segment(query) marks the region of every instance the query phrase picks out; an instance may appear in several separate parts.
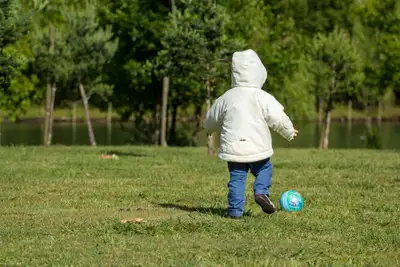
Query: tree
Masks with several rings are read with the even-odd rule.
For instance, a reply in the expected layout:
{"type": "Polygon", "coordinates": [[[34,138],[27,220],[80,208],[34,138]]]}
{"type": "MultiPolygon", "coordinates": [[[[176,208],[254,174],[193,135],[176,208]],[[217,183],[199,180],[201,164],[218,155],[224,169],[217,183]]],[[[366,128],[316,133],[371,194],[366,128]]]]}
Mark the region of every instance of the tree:
{"type": "MultiPolygon", "coordinates": [[[[186,86],[177,86],[172,89],[174,95],[182,99],[183,95],[189,98],[183,102],[192,102],[195,106],[202,105],[206,102],[207,109],[211,107],[212,97],[218,95],[217,86],[222,84],[229,76],[229,58],[234,51],[244,47],[236,38],[228,39],[226,32],[226,24],[229,19],[229,17],[222,6],[215,6],[213,2],[206,0],[196,1],[188,0],[182,2],[177,11],[176,18],[170,20],[171,25],[167,28],[163,41],[164,48],[159,53],[160,64],[162,72],[182,82],[187,85],[194,82],[202,85],[198,91],[192,91],[200,87],[192,86],[191,89],[186,86]]],[[[208,153],[213,155],[212,137],[208,136],[208,153]]]]}
{"type": "Polygon", "coordinates": [[[323,34],[327,34],[334,31],[337,27],[348,30],[352,30],[352,20],[350,11],[353,4],[358,1],[350,0],[326,0],[322,1],[318,0],[282,0],[284,1],[275,0],[271,2],[276,2],[277,10],[294,19],[296,26],[301,32],[301,33],[311,37],[318,33],[323,34]]]}
{"type": "Polygon", "coordinates": [[[371,108],[379,102],[380,96],[382,93],[382,75],[385,67],[382,60],[380,58],[379,43],[377,38],[379,33],[372,33],[360,23],[355,23],[357,29],[353,37],[360,53],[363,62],[363,66],[362,70],[365,76],[363,83],[359,90],[354,95],[357,100],[367,112],[367,125],[370,129],[372,119],[371,108]]]}
{"type": "Polygon", "coordinates": [[[320,144],[320,148],[328,148],[329,142],[329,137],[331,121],[331,113],[334,107],[334,103],[340,101],[343,95],[349,95],[353,91],[357,91],[363,78],[361,57],[354,42],[347,36],[345,31],[336,28],[330,35],[317,34],[313,41],[313,51],[311,55],[309,69],[314,74],[314,85],[317,90],[317,95],[323,99],[325,104],[324,110],[324,120],[321,135],[320,144]]]}
{"type": "Polygon", "coordinates": [[[304,51],[306,51],[309,40],[301,30],[297,24],[297,17],[307,11],[303,6],[306,5],[305,1],[268,1],[268,3],[262,0],[245,0],[241,1],[229,0],[224,2],[224,4],[235,19],[229,21],[228,28],[229,36],[237,36],[251,48],[257,52],[267,69],[268,73],[268,78],[265,84],[264,89],[275,96],[279,101],[285,105],[285,109],[290,114],[292,118],[308,118],[313,115],[314,95],[311,94],[310,75],[305,69],[304,51]]]}
{"type": "MultiPolygon", "coordinates": [[[[131,138],[138,142],[160,144],[160,121],[162,98],[162,77],[156,74],[156,59],[158,52],[162,48],[161,40],[170,9],[170,1],[150,0],[139,0],[135,1],[125,0],[107,1],[105,0],[99,9],[99,16],[101,25],[111,25],[114,36],[119,38],[118,48],[110,63],[105,66],[104,70],[106,82],[115,86],[111,97],[111,101],[124,122],[131,120],[135,127],[130,127],[131,138]],[[152,117],[150,121],[148,117],[150,113],[152,117]]],[[[124,124],[120,125],[126,130],[124,124]]]]}
{"type": "Polygon", "coordinates": [[[57,88],[62,86],[67,78],[68,72],[64,56],[65,46],[65,39],[61,11],[62,7],[67,5],[64,1],[54,0],[47,3],[40,13],[36,14],[31,23],[30,44],[33,56],[33,60],[30,64],[30,71],[36,74],[40,81],[37,87],[46,88],[45,101],[45,116],[44,145],[51,145],[52,141],[52,129],[54,113],[54,108],[57,88]]]}
{"type": "Polygon", "coordinates": [[[158,52],[162,47],[161,40],[170,9],[168,1],[152,0],[139,0],[135,1],[125,0],[118,0],[116,1],[106,1],[100,8],[99,18],[102,25],[111,25],[114,36],[119,38],[118,48],[110,63],[106,65],[104,70],[107,74],[106,81],[114,86],[112,98],[113,105],[121,116],[122,120],[126,121],[133,115],[135,115],[135,125],[140,128],[143,115],[146,111],[155,111],[161,103],[161,84],[162,80],[155,72],[156,59],[158,52]]]}
{"type": "Polygon", "coordinates": [[[33,8],[28,12],[23,12],[20,2],[16,0],[2,0],[0,3],[0,108],[8,112],[12,119],[16,119],[18,115],[26,111],[26,110],[37,96],[35,89],[35,85],[38,79],[33,75],[29,77],[24,77],[21,73],[26,66],[30,59],[28,54],[25,50],[25,36],[32,14],[43,8],[43,2],[39,0],[33,1],[33,8]]]}
{"type": "MultiPolygon", "coordinates": [[[[372,0],[367,0],[358,3],[353,10],[357,28],[356,35],[366,63],[365,65],[366,81],[359,97],[359,99],[367,109],[369,114],[372,106],[378,105],[379,109],[378,118],[381,111],[383,99],[386,94],[395,88],[400,86],[400,72],[398,69],[400,62],[400,38],[399,40],[400,29],[398,26],[400,23],[400,2],[393,0],[386,0],[382,1],[372,0]]],[[[370,127],[370,118],[368,124],[370,127]]]]}
{"type": "Polygon", "coordinates": [[[271,6],[266,12],[267,16],[268,26],[260,53],[268,71],[268,78],[266,82],[265,89],[276,97],[282,103],[289,114],[294,118],[308,118],[313,115],[312,108],[315,99],[311,93],[310,74],[303,70],[306,63],[303,52],[307,50],[306,44],[308,39],[298,33],[298,30],[292,18],[283,16],[284,14],[275,13],[276,7],[271,6]]]}
{"type": "Polygon", "coordinates": [[[284,42],[278,41],[277,46],[278,58],[278,63],[281,62],[283,68],[278,67],[283,75],[279,77],[279,80],[287,80],[287,73],[291,78],[283,86],[283,88],[289,88],[284,92],[282,102],[286,103],[285,98],[291,95],[288,107],[292,109],[292,102],[303,103],[304,104],[299,106],[295,105],[295,110],[289,112],[298,117],[299,115],[309,117],[312,105],[311,102],[315,103],[319,121],[322,119],[323,99],[316,96],[316,92],[308,90],[310,78],[308,73],[302,71],[303,60],[299,60],[304,51],[309,51],[309,46],[316,34],[329,34],[337,27],[344,29],[352,36],[353,25],[352,14],[350,11],[355,2],[354,0],[326,0],[322,1],[316,0],[286,0],[280,1],[275,0],[268,1],[272,8],[272,12],[280,25],[284,26],[283,22],[292,20],[292,27],[281,27],[276,29],[277,36],[284,34],[286,40],[291,40],[288,48],[284,47],[289,45],[284,42]],[[292,101],[298,97],[293,97],[293,93],[298,93],[301,97],[301,101],[292,101]],[[291,74],[298,76],[300,71],[301,80],[294,78],[291,74]],[[295,90],[288,90],[291,88],[299,88],[298,86],[303,89],[299,91],[295,90]],[[294,61],[301,64],[293,64],[294,61]]]}
{"type": "Polygon", "coordinates": [[[99,94],[105,96],[111,95],[112,87],[102,82],[103,78],[101,74],[105,64],[109,62],[117,49],[118,39],[112,40],[113,35],[110,27],[100,28],[97,16],[97,6],[95,0],[86,4],[85,8],[78,8],[75,6],[65,8],[62,12],[65,22],[66,27],[68,30],[66,34],[66,50],[65,54],[70,68],[70,78],[73,84],[77,86],[84,105],[85,112],[85,116],[88,128],[89,139],[92,146],[96,146],[96,142],[91,123],[89,108],[89,99],[93,93],[99,94]]]}
{"type": "MultiPolygon", "coordinates": [[[[161,116],[160,138],[160,145],[163,146],[167,146],[166,136],[167,128],[167,119],[168,101],[169,89],[170,81],[168,76],[164,76],[163,79],[162,84],[163,82],[162,91],[161,116]]],[[[171,0],[171,7],[173,20],[175,23],[176,15],[176,5],[175,0],[171,0]]],[[[175,129],[176,120],[177,108],[178,107],[174,106],[173,115],[173,119],[171,129],[175,129]]],[[[176,132],[171,130],[172,134],[176,132]]]]}

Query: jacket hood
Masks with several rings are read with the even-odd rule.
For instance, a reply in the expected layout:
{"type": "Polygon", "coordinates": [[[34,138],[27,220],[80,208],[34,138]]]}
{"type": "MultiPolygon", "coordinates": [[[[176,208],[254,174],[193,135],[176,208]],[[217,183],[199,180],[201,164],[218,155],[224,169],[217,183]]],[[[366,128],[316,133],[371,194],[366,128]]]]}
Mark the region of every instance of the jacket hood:
{"type": "Polygon", "coordinates": [[[248,49],[248,50],[236,52],[233,54],[232,63],[232,87],[245,87],[262,88],[264,84],[267,79],[267,71],[265,67],[258,56],[254,50],[248,49]]]}

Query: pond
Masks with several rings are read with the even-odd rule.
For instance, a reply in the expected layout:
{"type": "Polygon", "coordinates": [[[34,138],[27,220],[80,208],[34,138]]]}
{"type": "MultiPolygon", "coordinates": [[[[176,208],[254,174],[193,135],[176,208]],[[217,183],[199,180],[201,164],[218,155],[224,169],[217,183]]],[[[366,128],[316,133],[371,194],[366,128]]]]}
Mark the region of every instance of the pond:
{"type": "MultiPolygon", "coordinates": [[[[5,146],[16,145],[41,145],[43,142],[43,126],[39,124],[27,123],[1,123],[0,134],[1,145],[5,146]]],[[[331,131],[329,148],[365,148],[365,126],[363,123],[353,124],[349,128],[347,123],[333,122],[331,131]]],[[[54,125],[53,138],[53,144],[64,145],[89,145],[87,130],[86,124],[76,124],[74,128],[71,123],[57,123],[54,125]]],[[[121,128],[119,123],[113,123],[109,129],[105,123],[93,123],[93,126],[96,139],[98,145],[112,145],[114,146],[132,144],[136,143],[131,134],[121,128]]],[[[298,139],[290,144],[280,137],[275,133],[273,133],[273,141],[274,147],[286,147],[307,148],[317,147],[319,143],[320,126],[315,123],[303,123],[296,125],[300,133],[298,139]]],[[[400,123],[383,123],[378,127],[379,133],[379,138],[383,149],[400,149],[400,123]]],[[[205,145],[205,138],[201,138],[200,145],[205,145]]]]}

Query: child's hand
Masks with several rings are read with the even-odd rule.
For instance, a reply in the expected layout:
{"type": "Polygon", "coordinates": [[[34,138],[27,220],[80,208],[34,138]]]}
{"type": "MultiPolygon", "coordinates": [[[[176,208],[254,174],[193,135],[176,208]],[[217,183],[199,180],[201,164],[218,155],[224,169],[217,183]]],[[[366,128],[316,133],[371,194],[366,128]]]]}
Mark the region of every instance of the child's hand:
{"type": "Polygon", "coordinates": [[[298,134],[298,130],[294,129],[294,132],[292,137],[290,141],[289,142],[289,143],[294,139],[296,138],[298,134]]]}
{"type": "Polygon", "coordinates": [[[296,138],[298,134],[298,130],[294,129],[293,139],[294,138],[296,138]]]}

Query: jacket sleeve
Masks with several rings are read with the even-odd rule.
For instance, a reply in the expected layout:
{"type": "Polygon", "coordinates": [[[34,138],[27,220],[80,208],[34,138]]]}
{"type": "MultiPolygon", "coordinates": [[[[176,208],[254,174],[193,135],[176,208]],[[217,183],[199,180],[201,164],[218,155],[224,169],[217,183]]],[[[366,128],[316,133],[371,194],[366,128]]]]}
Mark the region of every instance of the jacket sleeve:
{"type": "Polygon", "coordinates": [[[223,110],[222,102],[220,98],[218,98],[207,112],[203,125],[203,126],[207,133],[212,133],[220,130],[222,126],[223,117],[223,113],[222,108],[223,110]]]}
{"type": "Polygon", "coordinates": [[[293,125],[291,121],[284,111],[284,107],[271,95],[266,93],[262,97],[262,106],[265,119],[269,127],[278,133],[284,138],[289,141],[293,140],[294,133],[294,129],[293,125]]]}

